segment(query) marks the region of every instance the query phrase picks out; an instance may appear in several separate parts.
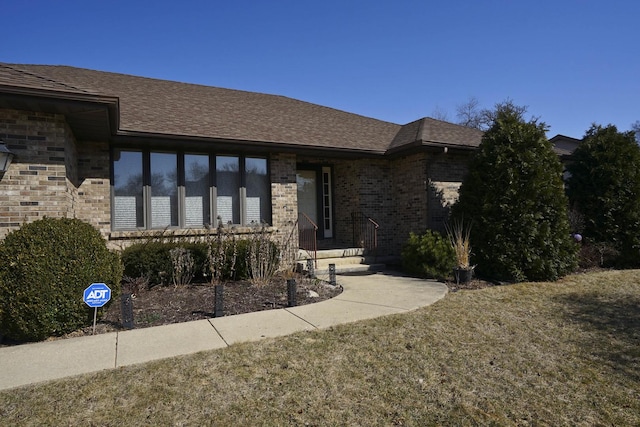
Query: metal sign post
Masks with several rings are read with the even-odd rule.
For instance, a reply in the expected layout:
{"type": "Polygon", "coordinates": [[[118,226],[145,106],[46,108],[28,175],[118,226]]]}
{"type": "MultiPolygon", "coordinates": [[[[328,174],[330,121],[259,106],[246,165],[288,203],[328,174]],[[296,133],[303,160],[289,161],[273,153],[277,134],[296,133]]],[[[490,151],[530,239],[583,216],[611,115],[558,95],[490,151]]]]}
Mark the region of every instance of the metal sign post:
{"type": "Polygon", "coordinates": [[[94,283],[84,290],[83,297],[84,302],[90,307],[94,307],[93,331],[93,335],[95,335],[97,316],[97,308],[103,306],[110,300],[111,296],[111,290],[106,284],[102,283],[94,283]]]}

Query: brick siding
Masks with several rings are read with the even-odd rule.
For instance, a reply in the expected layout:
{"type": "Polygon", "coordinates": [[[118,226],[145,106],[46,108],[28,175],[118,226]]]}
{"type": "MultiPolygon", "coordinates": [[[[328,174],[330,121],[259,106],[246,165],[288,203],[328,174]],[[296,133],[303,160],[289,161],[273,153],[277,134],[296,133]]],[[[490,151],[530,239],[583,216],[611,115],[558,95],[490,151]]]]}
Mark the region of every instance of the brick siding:
{"type": "Polygon", "coordinates": [[[468,156],[450,153],[434,154],[428,162],[427,173],[429,179],[428,183],[429,199],[427,204],[428,208],[428,228],[443,231],[450,212],[450,208],[457,200],[461,183],[467,171],[468,156]]]}
{"type": "Polygon", "coordinates": [[[293,239],[289,242],[297,248],[298,242],[297,228],[295,228],[297,219],[297,194],[296,171],[296,158],[295,154],[273,154],[270,158],[271,180],[272,218],[272,224],[276,231],[277,238],[281,240],[293,239]]]}
{"type": "MultiPolygon", "coordinates": [[[[288,239],[296,248],[298,238],[295,226],[297,218],[297,195],[296,168],[299,163],[332,167],[335,244],[352,245],[352,212],[362,213],[379,223],[378,240],[380,254],[398,254],[410,231],[422,232],[427,228],[442,229],[451,204],[455,202],[460,184],[466,172],[466,155],[419,153],[393,159],[379,158],[355,159],[305,157],[290,153],[275,153],[270,156],[273,237],[281,241],[288,239]]],[[[111,231],[110,192],[110,159],[108,142],[77,141],[62,115],[0,109],[0,137],[16,156],[8,172],[2,177],[0,196],[0,239],[23,224],[44,217],[75,217],[93,224],[114,248],[122,248],[141,238],[159,234],[157,232],[111,231]]],[[[202,230],[178,230],[174,234],[202,237],[210,231],[202,230]]]]}
{"type": "Polygon", "coordinates": [[[0,239],[13,230],[18,228],[24,223],[31,222],[44,216],[55,217],[72,217],[75,192],[74,181],[78,179],[73,165],[75,153],[73,149],[76,143],[62,115],[39,113],[0,109],[0,137],[15,155],[14,161],[2,178],[2,190],[0,194],[0,239]]]}

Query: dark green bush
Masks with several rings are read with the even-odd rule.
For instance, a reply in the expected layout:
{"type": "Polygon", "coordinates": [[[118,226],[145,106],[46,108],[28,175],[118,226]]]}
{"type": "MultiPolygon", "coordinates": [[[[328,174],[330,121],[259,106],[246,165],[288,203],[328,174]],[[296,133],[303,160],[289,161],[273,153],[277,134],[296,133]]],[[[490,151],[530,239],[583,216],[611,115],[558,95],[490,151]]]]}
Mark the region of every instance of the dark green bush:
{"type": "Polygon", "coordinates": [[[432,230],[428,230],[420,236],[412,232],[402,251],[402,262],[403,268],[407,273],[421,277],[438,278],[442,278],[450,276],[453,268],[456,264],[455,256],[455,252],[448,239],[438,232],[432,230]]]}
{"type": "Polygon", "coordinates": [[[640,267],[640,149],[632,132],[619,132],[613,124],[606,127],[593,125],[587,132],[583,140],[575,151],[571,162],[568,167],[569,175],[567,193],[572,206],[584,217],[583,229],[575,230],[598,247],[609,246],[619,253],[614,260],[614,264],[627,267],[640,267]]]}
{"type": "MultiPolygon", "coordinates": [[[[173,283],[173,268],[170,251],[177,247],[182,247],[190,251],[195,263],[194,282],[205,282],[210,280],[211,274],[209,264],[209,243],[201,242],[192,243],[184,242],[169,242],[149,241],[143,243],[135,244],[125,249],[122,253],[122,261],[124,265],[124,274],[132,278],[138,278],[143,277],[148,279],[151,286],[156,285],[165,285],[173,283]]],[[[213,240],[211,244],[211,252],[215,254],[218,243],[224,245],[222,280],[244,280],[250,277],[248,265],[251,240],[245,239],[237,240],[227,239],[220,242],[213,240]]],[[[274,242],[269,242],[270,246],[275,246],[274,242]]],[[[270,253],[278,253],[275,249],[270,253]]]]}
{"type": "Polygon", "coordinates": [[[473,247],[476,270],[480,276],[507,281],[552,280],[569,273],[576,267],[577,246],[570,236],[567,207],[568,202],[564,192],[562,178],[562,166],[545,135],[545,125],[534,120],[526,121],[522,118],[524,109],[508,102],[497,106],[493,125],[485,133],[477,153],[469,166],[469,171],[461,186],[458,202],[453,206],[452,215],[454,219],[470,220],[474,224],[470,236],[473,247]]]}
{"type": "Polygon", "coordinates": [[[118,294],[122,273],[122,267],[118,255],[108,250],[104,239],[94,227],[77,219],[61,219],[45,218],[23,226],[8,235],[0,245],[0,327],[0,334],[18,341],[36,341],[52,336],[66,334],[91,323],[93,311],[83,301],[83,291],[94,282],[105,282],[112,290],[112,299],[118,294]]]}
{"type": "Polygon", "coordinates": [[[181,242],[167,242],[149,241],[147,242],[135,244],[126,248],[122,253],[122,260],[124,267],[124,274],[129,277],[134,278],[144,277],[149,280],[150,285],[165,285],[173,282],[173,266],[170,251],[175,248],[182,247],[189,250],[194,260],[195,268],[195,281],[205,281],[207,254],[207,245],[203,243],[181,242]]]}

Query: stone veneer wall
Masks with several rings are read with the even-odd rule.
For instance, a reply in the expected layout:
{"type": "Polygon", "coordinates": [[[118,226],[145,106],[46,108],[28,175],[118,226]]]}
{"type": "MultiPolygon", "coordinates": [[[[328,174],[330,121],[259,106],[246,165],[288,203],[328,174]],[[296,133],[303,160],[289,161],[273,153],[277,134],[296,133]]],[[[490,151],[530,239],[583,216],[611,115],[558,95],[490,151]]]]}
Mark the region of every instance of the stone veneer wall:
{"type": "Polygon", "coordinates": [[[9,232],[18,228],[24,223],[32,222],[45,216],[54,217],[73,217],[73,206],[76,193],[74,182],[77,178],[77,170],[72,166],[75,161],[75,140],[62,115],[0,109],[0,137],[15,155],[14,161],[1,179],[0,196],[0,238],[6,236],[9,232]]]}

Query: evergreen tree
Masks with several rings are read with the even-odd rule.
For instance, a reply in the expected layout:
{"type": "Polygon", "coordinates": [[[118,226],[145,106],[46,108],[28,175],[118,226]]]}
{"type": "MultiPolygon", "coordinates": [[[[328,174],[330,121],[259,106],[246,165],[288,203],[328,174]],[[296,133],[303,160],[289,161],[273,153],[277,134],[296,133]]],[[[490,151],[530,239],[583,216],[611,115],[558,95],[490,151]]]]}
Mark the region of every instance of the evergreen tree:
{"type": "Polygon", "coordinates": [[[573,154],[573,162],[567,167],[570,174],[567,191],[572,207],[582,214],[584,221],[583,235],[592,242],[611,244],[620,254],[619,261],[622,265],[635,266],[640,265],[640,151],[633,131],[621,133],[612,124],[605,127],[594,125],[586,132],[584,139],[573,154]]]}
{"type": "Polygon", "coordinates": [[[526,108],[515,106],[509,101],[497,105],[491,126],[485,133],[478,151],[470,164],[468,174],[461,187],[458,202],[454,205],[452,215],[456,221],[462,218],[465,223],[473,222],[471,233],[471,244],[474,262],[479,275],[494,279],[519,281],[530,280],[553,280],[572,271],[575,267],[577,246],[571,238],[567,212],[567,203],[562,180],[562,166],[545,135],[546,127],[535,119],[526,122],[523,117],[526,108]]]}

